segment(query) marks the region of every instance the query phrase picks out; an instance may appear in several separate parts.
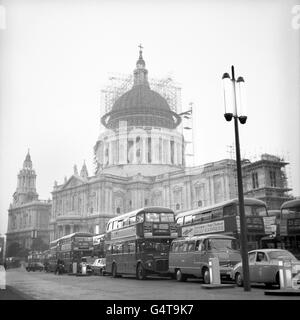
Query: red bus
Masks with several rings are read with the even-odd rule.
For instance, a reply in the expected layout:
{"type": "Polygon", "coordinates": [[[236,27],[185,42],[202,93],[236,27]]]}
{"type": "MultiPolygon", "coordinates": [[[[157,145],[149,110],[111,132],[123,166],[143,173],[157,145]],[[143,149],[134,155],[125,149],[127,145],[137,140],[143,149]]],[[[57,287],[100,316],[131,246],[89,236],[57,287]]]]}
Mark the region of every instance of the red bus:
{"type": "Polygon", "coordinates": [[[135,275],[137,279],[142,280],[151,274],[164,275],[168,274],[168,257],[171,241],[177,237],[177,232],[174,212],[171,209],[162,207],[146,207],[113,218],[108,221],[106,231],[106,272],[111,273],[114,278],[119,275],[126,274],[135,275]]]}
{"type": "Polygon", "coordinates": [[[300,199],[293,199],[285,202],[281,205],[279,219],[277,219],[277,224],[276,233],[262,239],[263,247],[266,248],[278,248],[285,249],[289,251],[296,256],[297,259],[300,259],[300,199]]]}
{"type": "MultiPolygon", "coordinates": [[[[216,233],[231,235],[239,240],[240,234],[240,227],[239,204],[238,199],[232,199],[212,206],[196,209],[181,213],[176,216],[176,220],[178,227],[179,236],[182,237],[216,233]]],[[[245,198],[244,203],[245,213],[247,228],[248,250],[256,249],[260,247],[260,240],[265,234],[264,222],[263,218],[269,216],[265,202],[252,198],[245,198]]]]}
{"type": "Polygon", "coordinates": [[[73,262],[77,262],[77,267],[83,257],[91,257],[93,254],[93,235],[90,233],[80,232],[76,232],[78,233],[73,233],[62,237],[56,240],[57,242],[57,259],[63,260],[64,264],[64,268],[66,272],[72,272],[73,268],[73,262]]]}

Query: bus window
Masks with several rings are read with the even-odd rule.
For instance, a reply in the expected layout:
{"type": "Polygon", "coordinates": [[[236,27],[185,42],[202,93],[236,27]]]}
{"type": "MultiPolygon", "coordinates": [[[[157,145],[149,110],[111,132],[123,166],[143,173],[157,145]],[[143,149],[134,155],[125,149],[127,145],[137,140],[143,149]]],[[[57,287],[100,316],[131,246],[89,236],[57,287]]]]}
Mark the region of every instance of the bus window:
{"type": "Polygon", "coordinates": [[[182,250],[183,252],[187,252],[188,250],[187,251],[188,247],[188,242],[184,242],[183,245],[182,250]]]}
{"type": "Polygon", "coordinates": [[[213,210],[212,215],[212,219],[217,219],[222,218],[223,214],[223,212],[222,208],[218,208],[218,209],[213,210]]]}
{"type": "Polygon", "coordinates": [[[128,242],[128,252],[131,253],[135,253],[135,247],[136,249],[135,241],[132,241],[128,242]]]}
{"type": "Polygon", "coordinates": [[[184,242],[179,242],[178,245],[178,252],[183,252],[183,246],[184,242]]]}
{"type": "Polygon", "coordinates": [[[267,212],[265,207],[263,206],[257,206],[251,205],[253,206],[247,205],[245,207],[245,215],[248,216],[258,216],[262,217],[267,216],[267,212]]]}
{"type": "Polygon", "coordinates": [[[136,222],[139,223],[144,222],[144,214],[142,213],[143,214],[138,214],[136,217],[136,222]]]}
{"type": "Polygon", "coordinates": [[[194,251],[195,251],[195,241],[192,241],[188,243],[187,251],[189,252],[194,251]]]}
{"type": "Polygon", "coordinates": [[[129,220],[129,224],[131,225],[136,223],[136,217],[134,216],[132,217],[130,217],[129,220]]]}
{"type": "Polygon", "coordinates": [[[119,220],[117,226],[117,228],[122,228],[123,226],[123,220],[119,220]]]}
{"type": "Polygon", "coordinates": [[[177,219],[177,224],[181,226],[182,224],[183,226],[183,217],[181,217],[177,219]]]}
{"type": "Polygon", "coordinates": [[[184,219],[184,223],[185,225],[191,223],[192,221],[192,215],[187,215],[189,216],[185,216],[184,219]]]}
{"type": "Polygon", "coordinates": [[[129,224],[129,219],[128,218],[123,221],[123,226],[128,226],[129,224]]]}
{"type": "Polygon", "coordinates": [[[146,213],[145,215],[147,223],[148,222],[159,222],[159,214],[155,213],[146,213]]]}
{"type": "Polygon", "coordinates": [[[129,253],[130,251],[129,252],[129,247],[128,242],[124,242],[123,245],[123,252],[125,253],[129,253]]]}
{"type": "Polygon", "coordinates": [[[112,230],[113,228],[113,230],[117,229],[118,221],[114,221],[113,224],[112,230]]]}
{"type": "Polygon", "coordinates": [[[232,216],[237,214],[237,208],[236,204],[232,204],[234,205],[230,205],[223,208],[223,215],[226,216],[232,216]]]}
{"type": "Polygon", "coordinates": [[[196,243],[195,247],[195,251],[200,251],[201,245],[200,247],[201,240],[197,240],[196,243]]]}
{"type": "Polygon", "coordinates": [[[212,218],[212,213],[206,213],[202,215],[201,220],[202,221],[210,221],[212,218]]]}
{"type": "Polygon", "coordinates": [[[114,244],[113,249],[114,253],[123,253],[123,244],[119,243],[118,244],[114,244]]]}
{"type": "Polygon", "coordinates": [[[179,243],[175,242],[172,244],[172,248],[171,251],[174,252],[178,252],[178,244],[179,243]]]}
{"type": "Polygon", "coordinates": [[[161,218],[161,222],[174,222],[174,215],[171,213],[162,213],[160,214],[161,218]]]}

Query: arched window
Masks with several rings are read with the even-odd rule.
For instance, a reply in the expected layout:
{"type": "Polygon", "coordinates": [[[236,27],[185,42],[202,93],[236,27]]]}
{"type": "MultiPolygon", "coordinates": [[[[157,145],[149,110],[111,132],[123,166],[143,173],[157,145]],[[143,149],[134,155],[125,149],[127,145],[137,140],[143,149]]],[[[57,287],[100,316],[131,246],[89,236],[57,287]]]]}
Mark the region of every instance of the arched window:
{"type": "Polygon", "coordinates": [[[177,203],[176,206],[176,210],[179,210],[180,208],[180,204],[177,203]]]}
{"type": "Polygon", "coordinates": [[[200,199],[198,202],[198,207],[201,207],[202,205],[202,201],[200,199]]]}
{"type": "Polygon", "coordinates": [[[121,210],[120,211],[120,207],[117,207],[116,212],[118,214],[120,214],[121,210]]]}

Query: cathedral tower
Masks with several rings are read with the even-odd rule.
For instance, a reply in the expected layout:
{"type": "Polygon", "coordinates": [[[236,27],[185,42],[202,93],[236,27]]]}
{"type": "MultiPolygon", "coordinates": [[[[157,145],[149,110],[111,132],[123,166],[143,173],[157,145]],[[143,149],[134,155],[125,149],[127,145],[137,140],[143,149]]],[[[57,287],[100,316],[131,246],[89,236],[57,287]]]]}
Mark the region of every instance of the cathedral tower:
{"type": "Polygon", "coordinates": [[[36,191],[36,174],[32,166],[32,162],[28,149],[28,152],[25,159],[23,163],[23,167],[20,171],[18,175],[17,189],[13,196],[13,204],[15,205],[19,205],[36,200],[38,199],[38,195],[36,191]]]}

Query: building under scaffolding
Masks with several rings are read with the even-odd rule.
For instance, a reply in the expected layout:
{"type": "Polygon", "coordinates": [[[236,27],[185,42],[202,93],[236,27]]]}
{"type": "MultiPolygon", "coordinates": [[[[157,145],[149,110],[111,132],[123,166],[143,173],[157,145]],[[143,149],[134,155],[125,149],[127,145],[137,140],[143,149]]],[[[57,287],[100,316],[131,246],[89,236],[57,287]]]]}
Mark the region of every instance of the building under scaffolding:
{"type": "MultiPolygon", "coordinates": [[[[112,107],[117,99],[126,92],[130,90],[133,85],[133,75],[129,75],[119,74],[113,73],[115,74],[110,74],[108,79],[109,83],[101,90],[101,116],[111,111],[112,107]]],[[[170,77],[166,77],[161,79],[151,78],[148,79],[149,84],[151,89],[157,92],[165,98],[169,105],[172,111],[177,113],[181,113],[181,87],[170,77]]]]}
{"type": "MultiPolygon", "coordinates": [[[[182,120],[181,124],[178,126],[178,130],[183,134],[185,142],[185,149],[186,165],[190,166],[194,164],[194,146],[193,135],[192,104],[190,104],[187,111],[182,112],[181,97],[181,88],[179,84],[173,80],[171,76],[167,76],[161,79],[153,78],[148,78],[149,85],[152,90],[158,93],[166,100],[172,111],[180,115],[182,120]]],[[[100,117],[110,112],[117,99],[132,88],[134,81],[134,76],[130,75],[115,73],[110,73],[108,77],[108,83],[101,91],[101,96],[100,117]]]]}

